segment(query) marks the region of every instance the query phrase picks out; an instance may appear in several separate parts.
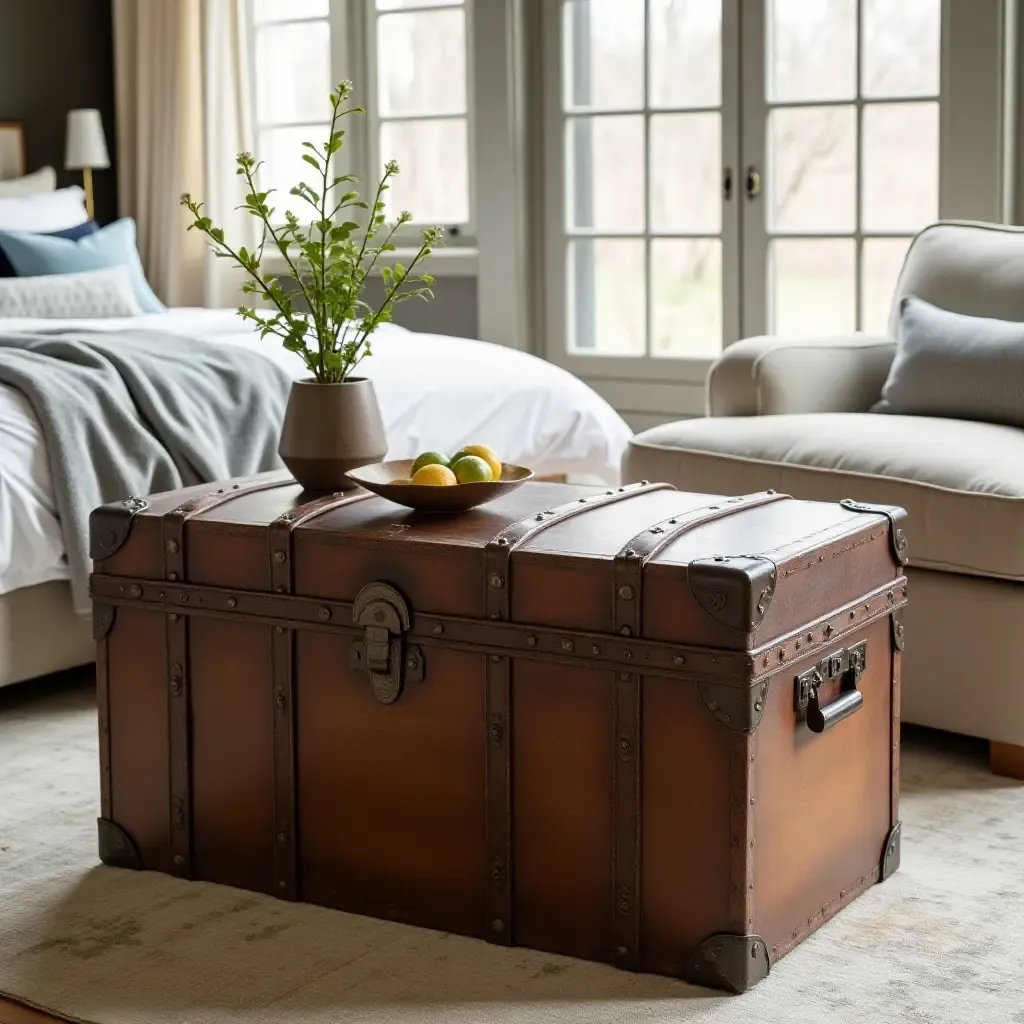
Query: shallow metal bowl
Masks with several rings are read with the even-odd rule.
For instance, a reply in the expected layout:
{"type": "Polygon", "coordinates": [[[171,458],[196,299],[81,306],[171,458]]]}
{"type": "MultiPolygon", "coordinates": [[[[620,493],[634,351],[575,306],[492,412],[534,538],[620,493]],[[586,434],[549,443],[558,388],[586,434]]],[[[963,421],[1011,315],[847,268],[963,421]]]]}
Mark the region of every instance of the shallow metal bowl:
{"type": "Polygon", "coordinates": [[[400,505],[420,511],[455,513],[478,507],[514,490],[533,477],[532,471],[524,467],[503,463],[501,480],[441,486],[418,485],[411,482],[410,471],[414,460],[396,460],[362,467],[348,471],[345,475],[358,485],[400,505]]]}

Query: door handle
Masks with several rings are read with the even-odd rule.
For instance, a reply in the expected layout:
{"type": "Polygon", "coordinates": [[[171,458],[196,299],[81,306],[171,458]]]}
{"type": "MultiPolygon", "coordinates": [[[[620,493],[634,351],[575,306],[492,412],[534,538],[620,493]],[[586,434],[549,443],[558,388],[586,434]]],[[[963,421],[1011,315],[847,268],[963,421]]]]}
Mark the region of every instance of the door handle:
{"type": "Polygon", "coordinates": [[[746,194],[748,198],[752,200],[758,197],[762,191],[762,177],[760,171],[752,165],[747,167],[744,184],[746,194]]]}

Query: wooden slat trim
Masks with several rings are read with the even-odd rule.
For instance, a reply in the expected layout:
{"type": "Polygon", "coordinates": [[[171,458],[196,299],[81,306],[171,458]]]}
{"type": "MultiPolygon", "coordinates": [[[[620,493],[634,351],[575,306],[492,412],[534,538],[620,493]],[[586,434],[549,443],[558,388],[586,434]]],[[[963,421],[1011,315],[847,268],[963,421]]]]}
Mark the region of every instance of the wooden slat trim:
{"type": "MultiPolygon", "coordinates": [[[[713,681],[743,687],[759,686],[778,673],[788,673],[795,638],[802,638],[802,657],[832,648],[845,637],[905,606],[907,597],[900,595],[906,578],[899,578],[805,625],[780,640],[750,652],[646,640],[604,634],[415,612],[407,638],[423,645],[558,661],[596,669],[631,670],[642,661],[645,675],[656,675],[688,681],[713,681]],[[814,641],[805,640],[808,632],[814,633],[814,641]]],[[[113,606],[133,606],[311,630],[359,635],[362,631],[352,623],[352,602],[179,583],[166,583],[143,578],[94,574],[91,579],[92,594],[113,606]]]]}
{"type": "MultiPolygon", "coordinates": [[[[294,710],[296,697],[295,674],[295,631],[291,626],[275,625],[271,632],[273,722],[274,892],[282,899],[299,900],[296,809],[296,751],[294,710]]],[[[272,590],[277,594],[291,594],[294,589],[294,533],[298,527],[327,512],[372,497],[371,492],[359,490],[322,496],[281,515],[270,524],[268,535],[268,554],[272,590]]]]}
{"type": "MultiPolygon", "coordinates": [[[[641,963],[640,937],[641,833],[642,826],[641,725],[642,676],[635,672],[618,672],[613,678],[614,703],[613,708],[615,755],[613,759],[613,930],[616,966],[635,970],[641,963]]],[[[627,541],[616,555],[613,564],[613,629],[618,636],[643,637],[643,570],[648,561],[670,543],[687,532],[734,513],[783,500],[788,500],[788,496],[769,491],[716,501],[705,506],[659,521],[627,541]]]]}

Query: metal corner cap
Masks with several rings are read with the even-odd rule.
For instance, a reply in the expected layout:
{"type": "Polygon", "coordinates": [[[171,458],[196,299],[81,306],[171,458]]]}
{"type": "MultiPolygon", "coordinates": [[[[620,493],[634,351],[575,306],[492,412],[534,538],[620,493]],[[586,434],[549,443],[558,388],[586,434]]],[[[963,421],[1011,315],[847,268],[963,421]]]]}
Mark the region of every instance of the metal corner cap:
{"type": "Polygon", "coordinates": [[[902,823],[898,820],[892,827],[888,834],[881,858],[880,881],[884,881],[899,869],[901,857],[901,845],[902,823]]]}
{"type": "Polygon", "coordinates": [[[149,503],[145,500],[131,496],[123,501],[104,505],[93,510],[89,518],[89,555],[94,561],[109,557],[116,553],[129,537],[133,517],[149,508],[149,503]]]}
{"type": "Polygon", "coordinates": [[[716,934],[702,942],[690,957],[686,965],[685,980],[691,983],[714,988],[737,994],[744,993],[768,976],[770,969],[770,962],[767,945],[761,935],[716,934]]]}
{"type": "Polygon", "coordinates": [[[142,870],[142,862],[136,844],[125,830],[109,819],[97,818],[98,834],[98,855],[103,864],[127,869],[142,870]]]}

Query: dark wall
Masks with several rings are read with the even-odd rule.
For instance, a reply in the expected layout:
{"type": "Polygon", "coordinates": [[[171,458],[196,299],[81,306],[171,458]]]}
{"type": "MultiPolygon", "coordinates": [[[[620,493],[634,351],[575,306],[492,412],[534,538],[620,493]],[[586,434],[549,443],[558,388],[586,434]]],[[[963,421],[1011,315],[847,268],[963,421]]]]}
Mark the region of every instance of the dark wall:
{"type": "MultiPolygon", "coordinates": [[[[81,184],[81,173],[63,170],[66,116],[69,109],[94,107],[100,109],[112,162],[116,159],[113,56],[110,0],[0,0],[0,121],[20,121],[25,128],[29,172],[47,164],[57,168],[59,185],[81,184]]],[[[97,220],[109,221],[117,216],[115,168],[93,172],[97,220]]]]}

